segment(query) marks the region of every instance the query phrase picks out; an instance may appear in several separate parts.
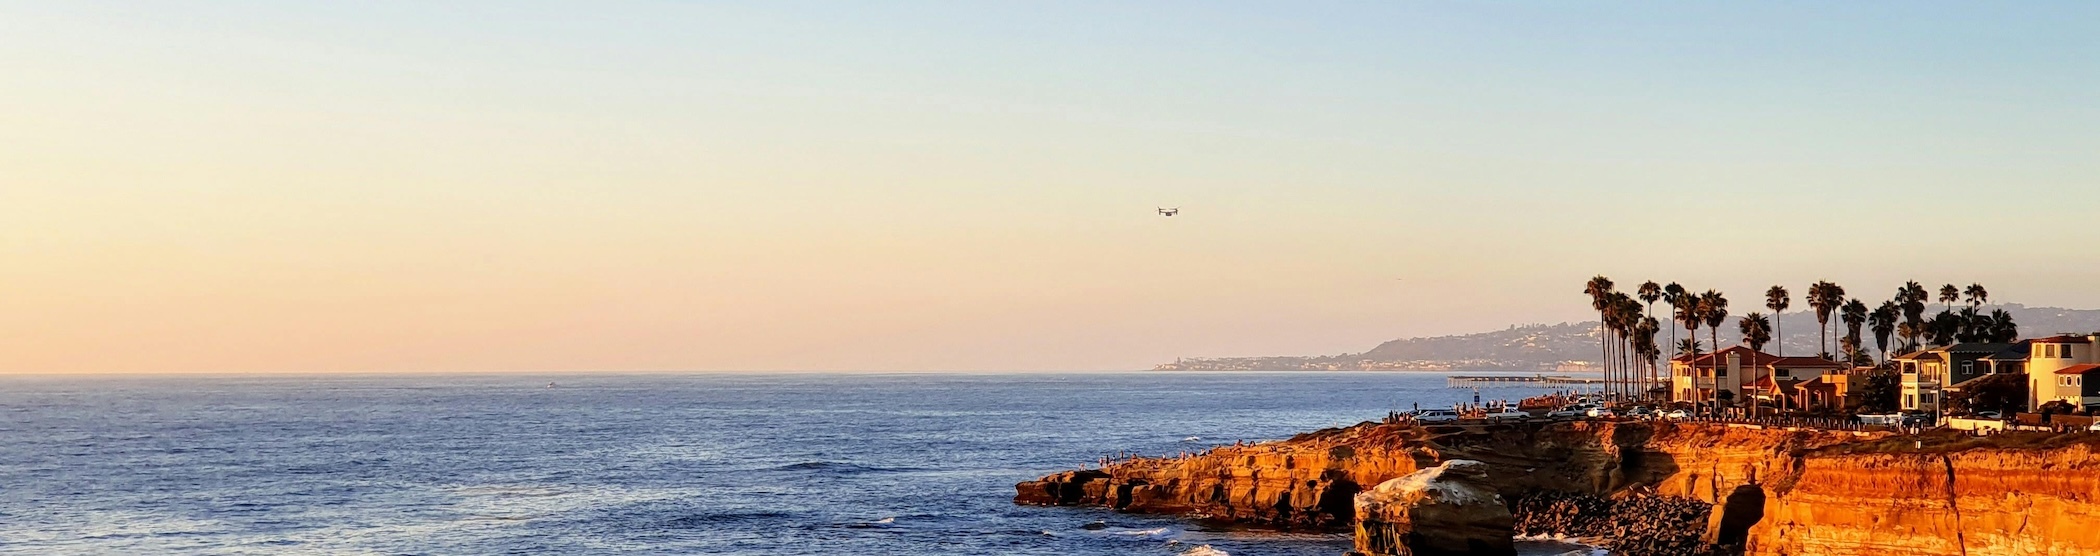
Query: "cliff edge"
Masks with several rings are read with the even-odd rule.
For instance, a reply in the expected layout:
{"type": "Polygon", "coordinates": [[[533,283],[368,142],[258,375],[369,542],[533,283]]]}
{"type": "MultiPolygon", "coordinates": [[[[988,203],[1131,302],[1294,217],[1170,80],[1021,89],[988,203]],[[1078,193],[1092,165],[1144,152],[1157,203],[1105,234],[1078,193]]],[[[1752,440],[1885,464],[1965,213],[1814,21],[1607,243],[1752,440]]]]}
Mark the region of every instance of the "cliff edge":
{"type": "Polygon", "coordinates": [[[1327,530],[1346,530],[1357,522],[1352,499],[1366,488],[1454,459],[1488,463],[1487,483],[1507,498],[1521,534],[1553,534],[1587,538],[1630,556],[1729,553],[1777,556],[2100,554],[2100,508],[2100,437],[2011,434],[1981,439],[1951,434],[1904,437],[1865,433],[1695,423],[1578,421],[1467,426],[1425,426],[1372,423],[1314,432],[1277,442],[1217,448],[1195,456],[1125,460],[1100,469],[1061,473],[1017,485],[1017,503],[1050,505],[1099,505],[1132,512],[1181,514],[1238,523],[1327,530]]]}

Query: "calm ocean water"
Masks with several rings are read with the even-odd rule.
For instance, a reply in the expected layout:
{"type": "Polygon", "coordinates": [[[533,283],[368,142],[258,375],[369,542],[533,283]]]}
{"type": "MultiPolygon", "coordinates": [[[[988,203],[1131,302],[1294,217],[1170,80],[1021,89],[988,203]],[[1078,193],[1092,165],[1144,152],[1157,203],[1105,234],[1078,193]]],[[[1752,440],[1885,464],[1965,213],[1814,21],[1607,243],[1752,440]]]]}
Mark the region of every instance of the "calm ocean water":
{"type": "MultiPolygon", "coordinates": [[[[0,554],[331,554],[440,555],[522,554],[929,555],[970,554],[1117,555],[1132,554],[1339,555],[1349,546],[1346,536],[1207,530],[1181,520],[1080,508],[1019,507],[1010,503],[1013,482],[1092,463],[1106,451],[1168,453],[1241,439],[1259,440],[1371,419],[1412,403],[1441,406],[1473,397],[1435,375],[1389,373],[1129,374],[726,374],[251,377],[0,377],[0,554]]],[[[1522,397],[1529,389],[1495,389],[1487,397],[1522,397]]],[[[1532,546],[1533,554],[1558,554],[1569,547],[1532,546]]]]}

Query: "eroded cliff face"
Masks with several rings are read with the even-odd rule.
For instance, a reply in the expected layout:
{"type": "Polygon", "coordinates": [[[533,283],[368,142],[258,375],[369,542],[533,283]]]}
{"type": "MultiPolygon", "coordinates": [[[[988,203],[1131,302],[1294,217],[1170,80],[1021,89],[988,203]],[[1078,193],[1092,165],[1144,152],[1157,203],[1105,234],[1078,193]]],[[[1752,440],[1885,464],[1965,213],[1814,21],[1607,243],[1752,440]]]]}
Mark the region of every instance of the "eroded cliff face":
{"type": "Polygon", "coordinates": [[[1762,555],[1815,556],[1998,555],[2100,555],[2100,455],[2089,442],[2058,446],[2024,446],[2018,436],[1996,445],[1963,447],[1958,439],[1932,438],[1920,449],[1903,441],[1870,446],[1845,446],[1803,455],[1800,474],[1771,486],[1763,519],[1748,531],[1748,553],[1762,555]]]}
{"type": "MultiPolygon", "coordinates": [[[[1692,525],[1706,549],[1768,556],[1935,555],[2100,555],[2100,442],[2086,436],[2030,437],[2007,435],[1982,441],[1956,436],[1890,439],[1888,435],[1702,424],[1569,422],[1468,427],[1424,427],[1372,423],[1311,433],[1285,441],[1219,449],[1197,457],[1125,461],[1102,470],[1061,474],[1017,485],[1019,503],[1102,505],[1135,512],[1188,514],[1229,521],[1295,527],[1341,529],[1355,521],[1349,498],[1366,487],[1456,458],[1490,463],[1490,483],[1515,501],[1546,492],[1576,502],[1514,505],[1519,523],[1535,528],[1585,522],[1581,529],[1555,532],[1595,536],[1597,530],[1670,530],[1654,523],[1599,524],[1597,520],[1550,519],[1525,513],[1597,505],[1578,502],[1585,497],[1623,502],[1637,498],[1695,499],[1715,507],[1701,524],[1692,525]]],[[[1642,546],[1681,547],[1683,542],[1651,539],[1642,546]]],[[[1677,554],[1684,550],[1672,548],[1646,553],[1677,554]]],[[[1631,514],[1605,521],[1639,521],[1631,514]]]]}

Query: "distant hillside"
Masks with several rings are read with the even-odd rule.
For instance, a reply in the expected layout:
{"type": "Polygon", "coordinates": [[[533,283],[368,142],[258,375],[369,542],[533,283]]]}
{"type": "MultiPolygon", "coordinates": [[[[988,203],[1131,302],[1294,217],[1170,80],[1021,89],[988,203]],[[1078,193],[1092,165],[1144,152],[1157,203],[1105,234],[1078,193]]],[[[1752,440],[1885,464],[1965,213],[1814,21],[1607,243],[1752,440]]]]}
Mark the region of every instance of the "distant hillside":
{"type": "MultiPolygon", "coordinates": [[[[1566,362],[1596,363],[1599,354],[1596,322],[1518,325],[1504,330],[1461,335],[1391,340],[1362,353],[1306,357],[1191,358],[1160,365],[1156,370],[1232,370],[1255,371],[1318,370],[1534,370],[1549,371],[1566,362]]],[[[1985,311],[2002,308],[2014,316],[2024,336],[2042,336],[2060,333],[2089,333],[2100,330],[2100,310],[2071,309],[2004,304],[1983,307],[1985,311]]],[[[1795,355],[1819,353],[1817,327],[1812,311],[1789,311],[1778,324],[1784,335],[1784,353],[1795,355]]],[[[1732,317],[1720,334],[1721,345],[1734,345],[1740,341],[1732,317]]],[[[1833,347],[1844,331],[1842,322],[1832,316],[1828,341],[1833,347]]],[[[1702,328],[1697,332],[1702,344],[1711,347],[1710,330],[1702,328]]],[[[1672,332],[1664,332],[1661,342],[1670,342],[1672,332]]],[[[1686,337],[1682,328],[1674,330],[1675,338],[1686,337]]],[[[1767,346],[1768,352],[1782,347],[1767,346]]],[[[1942,307],[1934,304],[1933,313],[1942,307]]]]}

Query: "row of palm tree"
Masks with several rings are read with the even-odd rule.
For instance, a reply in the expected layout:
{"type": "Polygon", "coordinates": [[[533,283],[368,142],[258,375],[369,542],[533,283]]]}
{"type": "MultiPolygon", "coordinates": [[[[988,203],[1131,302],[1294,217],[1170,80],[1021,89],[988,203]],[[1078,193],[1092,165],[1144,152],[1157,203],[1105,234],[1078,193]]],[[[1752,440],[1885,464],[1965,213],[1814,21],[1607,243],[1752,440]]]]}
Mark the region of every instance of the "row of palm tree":
{"type": "Polygon", "coordinates": [[[1709,328],[1711,336],[1718,345],[1718,329],[1728,318],[1728,299],[1715,289],[1695,294],[1674,283],[1664,286],[1651,281],[1641,284],[1633,295],[1616,291],[1614,282],[1606,276],[1595,276],[1586,284],[1585,293],[1591,297],[1593,309],[1599,312],[1599,341],[1608,394],[1621,399],[1657,397],[1663,391],[1656,388],[1663,377],[1658,361],[1663,352],[1657,344],[1657,335],[1663,326],[1653,315],[1655,301],[1666,301],[1672,308],[1672,321],[1685,327],[1689,337],[1682,342],[1676,342],[1675,326],[1671,328],[1673,343],[1696,354],[1698,350],[1697,333],[1702,326],[1709,328]]]}
{"type": "MultiPolygon", "coordinates": [[[[1962,288],[1950,284],[1940,287],[1938,300],[1947,305],[1941,313],[1929,318],[1923,316],[1929,296],[1925,287],[1913,280],[1898,288],[1894,297],[1871,310],[1863,300],[1848,297],[1844,287],[1828,281],[1811,283],[1804,298],[1818,322],[1819,357],[1864,366],[1876,364],[1864,346],[1865,334],[1871,332],[1883,362],[1888,359],[1891,338],[1903,341],[1896,345],[1899,352],[1966,342],[2009,342],[2016,339],[2019,331],[2010,314],[2002,310],[1981,313],[1990,293],[1979,283],[1962,288]],[[1830,341],[1832,317],[1844,327],[1834,353],[1830,341]],[[1952,306],[1965,300],[1969,306],[1957,311],[1952,306]]],[[[1671,342],[1677,354],[1695,360],[1703,351],[1697,333],[1702,326],[1708,330],[1712,346],[1719,350],[1718,332],[1729,316],[1729,300],[1716,289],[1697,294],[1676,283],[1643,282],[1632,296],[1615,290],[1614,281],[1602,275],[1591,278],[1584,289],[1599,314],[1599,340],[1608,393],[1623,399],[1667,397],[1657,362],[1662,353],[1656,342],[1661,323],[1653,316],[1655,302],[1664,301],[1671,309],[1670,320],[1687,331],[1682,341],[1671,326],[1671,342]]],[[[1783,333],[1776,325],[1791,306],[1791,294],[1784,286],[1774,285],[1766,290],[1765,306],[1774,316],[1752,312],[1739,317],[1737,325],[1743,343],[1756,352],[1778,339],[1778,355],[1784,357],[1783,333]]],[[[1736,375],[1736,390],[1741,391],[1747,377],[1736,375]]],[[[1717,412],[1723,401],[1718,393],[1711,399],[1717,412]]]]}
{"type": "Polygon", "coordinates": [[[1660,298],[1660,287],[1652,283],[1643,284],[1637,291],[1638,298],[1615,290],[1615,285],[1608,277],[1597,276],[1585,287],[1592,300],[1592,307],[1599,312],[1599,338],[1603,367],[1611,394],[1620,397],[1630,397],[1640,394],[1635,389],[1635,384],[1649,384],[1658,380],[1660,372],[1655,364],[1661,353],[1655,344],[1655,335],[1660,329],[1658,321],[1652,317],[1653,303],[1660,298]]]}
{"type": "Polygon", "coordinates": [[[1894,298],[1884,303],[1867,318],[1883,359],[1887,359],[1891,337],[1898,341],[1896,352],[1903,352],[1967,342],[2010,342],[2018,339],[2018,327],[2012,316],[2002,309],[1995,309],[1988,313],[1981,312],[1989,297],[1988,290],[1978,283],[1960,289],[1950,283],[1939,288],[1938,300],[1946,304],[1942,312],[1929,318],[1924,316],[1927,299],[1926,289],[1914,280],[1899,288],[1894,298]],[[1965,301],[1968,306],[1956,311],[1953,307],[1955,303],[1965,301]]]}

